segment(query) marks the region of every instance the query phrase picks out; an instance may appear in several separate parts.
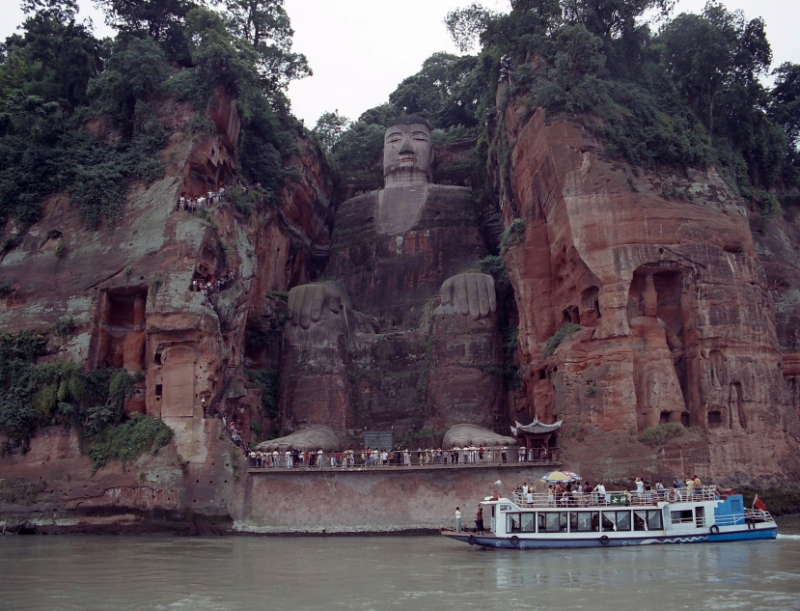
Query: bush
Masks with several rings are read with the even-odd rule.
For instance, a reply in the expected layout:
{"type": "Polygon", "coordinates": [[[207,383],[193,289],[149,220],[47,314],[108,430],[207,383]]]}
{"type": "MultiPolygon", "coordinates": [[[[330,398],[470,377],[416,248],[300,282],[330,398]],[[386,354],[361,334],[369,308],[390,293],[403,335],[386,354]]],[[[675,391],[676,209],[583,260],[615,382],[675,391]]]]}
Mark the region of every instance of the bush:
{"type": "Polygon", "coordinates": [[[98,433],[88,444],[88,454],[93,463],[92,472],[95,472],[113,459],[125,463],[131,462],[146,452],[155,453],[170,442],[173,436],[173,432],[161,419],[148,417],[140,414],[134,414],[125,422],[106,428],[98,433]]]}
{"type": "Polygon", "coordinates": [[[556,349],[565,338],[573,333],[582,329],[580,325],[573,323],[564,323],[560,329],[552,336],[547,340],[542,354],[546,357],[553,355],[556,349]]]}
{"type": "Polygon", "coordinates": [[[78,327],[73,317],[69,316],[70,317],[60,317],[54,324],[51,329],[54,335],[63,340],[73,332],[78,327]]]}
{"type": "MultiPolygon", "coordinates": [[[[8,437],[2,452],[25,449],[38,428],[58,424],[72,427],[77,431],[81,450],[92,458],[94,471],[111,460],[131,461],[147,450],[155,451],[170,440],[172,432],[162,421],[137,415],[126,421],[123,410],[125,401],[135,385],[143,380],[143,375],[129,375],[126,371],[109,369],[87,372],[78,364],[70,362],[36,364],[36,359],[46,353],[47,340],[43,335],[26,331],[16,334],[0,334],[0,431],[8,437]]],[[[72,317],[59,320],[50,331],[66,335],[75,329],[72,317]]]]}
{"type": "Polygon", "coordinates": [[[526,227],[524,221],[521,219],[515,219],[502,234],[500,240],[500,251],[503,255],[511,247],[523,242],[526,227]]]}
{"type": "Polygon", "coordinates": [[[505,267],[505,262],[501,256],[496,256],[490,255],[478,262],[478,268],[481,272],[493,277],[497,294],[503,296],[511,287],[511,283],[505,267]]]}
{"type": "Polygon", "coordinates": [[[260,369],[256,370],[245,370],[245,373],[252,387],[259,388],[262,390],[262,410],[265,416],[272,419],[276,418],[278,414],[278,407],[277,400],[280,377],[279,371],[271,369],[260,369]]]}
{"type": "Polygon", "coordinates": [[[681,436],[685,430],[681,424],[677,423],[660,424],[656,427],[650,428],[646,428],[639,437],[639,441],[651,446],[659,446],[664,444],[670,438],[681,436]]]}

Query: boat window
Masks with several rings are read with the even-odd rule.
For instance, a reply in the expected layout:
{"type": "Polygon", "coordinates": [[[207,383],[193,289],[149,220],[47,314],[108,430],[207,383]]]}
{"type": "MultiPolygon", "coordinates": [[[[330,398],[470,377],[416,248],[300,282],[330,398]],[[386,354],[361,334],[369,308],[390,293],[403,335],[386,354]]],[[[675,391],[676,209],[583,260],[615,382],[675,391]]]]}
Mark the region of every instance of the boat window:
{"type": "Polygon", "coordinates": [[[647,522],[648,530],[663,530],[662,514],[659,510],[647,510],[647,522]]]}
{"type": "Polygon", "coordinates": [[[510,505],[500,505],[500,511],[509,511],[512,509],[510,505]]]}
{"type": "Polygon", "coordinates": [[[508,513],[507,516],[507,527],[506,531],[509,533],[521,532],[520,523],[520,513],[508,513]]]}
{"type": "Polygon", "coordinates": [[[538,532],[567,532],[567,512],[538,512],[538,532]]]}
{"type": "Polygon", "coordinates": [[[631,511],[620,511],[612,512],[604,511],[602,515],[602,528],[603,532],[623,531],[631,531],[631,511]]]}
{"type": "Polygon", "coordinates": [[[692,524],[694,519],[693,513],[691,509],[690,510],[676,511],[671,511],[671,523],[674,524],[682,524],[680,523],[692,524]]]}
{"type": "Polygon", "coordinates": [[[595,532],[599,531],[599,512],[570,512],[570,532],[595,532]]]}
{"type": "Polygon", "coordinates": [[[645,511],[636,510],[633,515],[634,531],[644,531],[648,530],[647,523],[647,512],[645,511]]]}
{"type": "Polygon", "coordinates": [[[697,528],[701,528],[705,526],[705,508],[701,506],[695,507],[695,521],[697,528]]]}
{"type": "Polygon", "coordinates": [[[521,513],[521,532],[535,532],[535,513],[531,512],[527,513],[521,513]]]}

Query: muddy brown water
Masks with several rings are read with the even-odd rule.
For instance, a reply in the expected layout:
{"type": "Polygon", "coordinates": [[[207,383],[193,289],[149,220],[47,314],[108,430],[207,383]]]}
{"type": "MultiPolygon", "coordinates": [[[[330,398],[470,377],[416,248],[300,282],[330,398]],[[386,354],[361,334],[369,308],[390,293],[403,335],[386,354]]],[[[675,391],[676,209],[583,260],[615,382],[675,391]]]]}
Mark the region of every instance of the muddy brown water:
{"type": "Polygon", "coordinates": [[[660,609],[751,609],[800,610],[800,515],[780,520],[780,536],[774,541],[558,551],[480,550],[436,536],[414,537],[249,537],[205,538],[0,536],[0,610],[94,611],[155,610],[228,611],[251,610],[300,611],[323,610],[405,611],[586,609],[593,611],[618,611],[660,609]]]}

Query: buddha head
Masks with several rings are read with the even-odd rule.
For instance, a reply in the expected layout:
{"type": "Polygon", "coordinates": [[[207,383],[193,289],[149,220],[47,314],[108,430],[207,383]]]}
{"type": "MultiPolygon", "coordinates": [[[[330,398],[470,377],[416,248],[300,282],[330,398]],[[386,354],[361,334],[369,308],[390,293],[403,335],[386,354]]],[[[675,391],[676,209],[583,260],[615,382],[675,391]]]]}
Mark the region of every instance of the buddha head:
{"type": "Polygon", "coordinates": [[[384,179],[387,187],[405,184],[426,183],[430,181],[430,176],[433,154],[431,143],[430,125],[425,119],[413,116],[406,116],[393,120],[386,129],[384,140],[384,179]]]}

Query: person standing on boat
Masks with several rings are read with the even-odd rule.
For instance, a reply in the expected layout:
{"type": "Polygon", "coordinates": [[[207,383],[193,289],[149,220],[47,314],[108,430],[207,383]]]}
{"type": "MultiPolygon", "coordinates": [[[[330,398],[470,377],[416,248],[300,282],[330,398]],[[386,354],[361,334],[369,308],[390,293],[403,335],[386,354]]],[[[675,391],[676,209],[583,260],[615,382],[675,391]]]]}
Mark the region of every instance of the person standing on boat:
{"type": "Polygon", "coordinates": [[[606,505],[606,490],[602,482],[597,485],[595,489],[597,494],[598,500],[599,505],[606,505]]]}
{"type": "Polygon", "coordinates": [[[681,491],[682,485],[680,479],[677,477],[674,478],[673,488],[675,501],[681,501],[681,491]]]}
{"type": "Polygon", "coordinates": [[[642,498],[644,495],[644,485],[643,481],[639,476],[635,480],[637,499],[637,504],[642,504],[642,498]]]}
{"type": "Polygon", "coordinates": [[[700,494],[702,499],[702,482],[699,477],[695,474],[693,477],[694,482],[695,486],[695,490],[700,494]]]}
{"type": "Polygon", "coordinates": [[[691,501],[693,498],[695,490],[695,481],[693,477],[691,477],[686,481],[687,487],[687,500],[691,501]]]}
{"type": "Polygon", "coordinates": [[[586,481],[585,485],[583,488],[583,492],[585,496],[585,505],[590,505],[595,504],[593,494],[593,488],[589,481],[586,481]]]}
{"type": "Polygon", "coordinates": [[[460,509],[460,507],[457,507],[455,511],[456,528],[456,532],[461,532],[462,526],[462,515],[460,509]]]}
{"type": "Polygon", "coordinates": [[[477,510],[476,521],[476,532],[483,532],[484,528],[483,517],[483,511],[481,506],[479,505],[477,510]]]}

